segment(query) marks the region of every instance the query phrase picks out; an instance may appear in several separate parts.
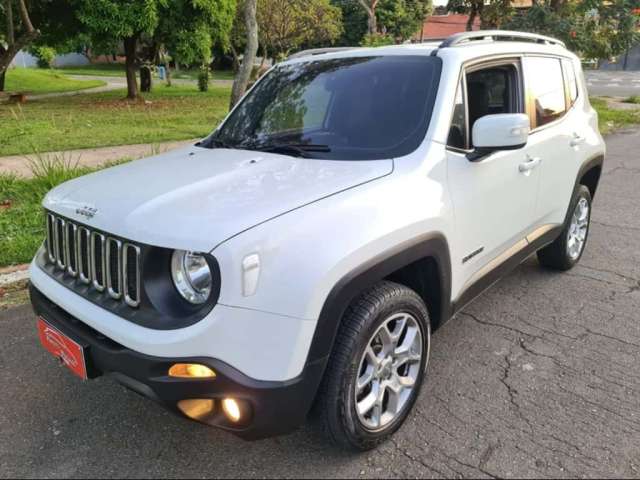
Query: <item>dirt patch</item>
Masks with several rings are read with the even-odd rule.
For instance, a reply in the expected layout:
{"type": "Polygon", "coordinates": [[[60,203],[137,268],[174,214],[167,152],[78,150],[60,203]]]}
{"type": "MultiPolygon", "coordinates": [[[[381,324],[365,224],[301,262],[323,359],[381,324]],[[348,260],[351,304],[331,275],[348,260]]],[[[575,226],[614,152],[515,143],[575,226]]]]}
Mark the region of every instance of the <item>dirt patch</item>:
{"type": "Polygon", "coordinates": [[[24,280],[0,287],[0,311],[4,310],[28,303],[29,301],[28,286],[28,280],[24,280]]]}

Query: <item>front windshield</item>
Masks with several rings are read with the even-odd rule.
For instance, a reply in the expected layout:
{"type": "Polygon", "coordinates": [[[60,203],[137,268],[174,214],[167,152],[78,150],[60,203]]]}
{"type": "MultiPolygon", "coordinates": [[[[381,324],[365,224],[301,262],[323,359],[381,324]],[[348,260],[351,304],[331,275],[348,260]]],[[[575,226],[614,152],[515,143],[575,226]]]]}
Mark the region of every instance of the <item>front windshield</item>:
{"type": "Polygon", "coordinates": [[[429,56],[371,56],[312,61],[281,65],[272,70],[250,93],[209,140],[209,146],[275,151],[280,149],[282,153],[316,158],[350,160],[394,158],[405,155],[415,150],[423,139],[429,123],[441,71],[441,59],[429,56]]]}

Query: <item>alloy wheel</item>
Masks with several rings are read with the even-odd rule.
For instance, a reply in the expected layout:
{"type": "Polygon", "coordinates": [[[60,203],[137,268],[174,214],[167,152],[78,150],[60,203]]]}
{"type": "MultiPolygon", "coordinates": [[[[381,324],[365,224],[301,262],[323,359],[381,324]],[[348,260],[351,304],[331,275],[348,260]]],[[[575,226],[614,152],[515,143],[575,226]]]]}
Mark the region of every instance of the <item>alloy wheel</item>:
{"type": "Polygon", "coordinates": [[[424,347],[422,332],[415,317],[407,313],[396,313],[386,318],[369,340],[360,362],[355,388],[356,411],[360,421],[365,428],[371,431],[379,431],[394,421],[403,411],[416,385],[420,372],[424,347]]]}
{"type": "Polygon", "coordinates": [[[567,235],[567,255],[573,260],[577,260],[580,256],[585,245],[589,221],[589,204],[586,198],[580,198],[575,208],[567,235]]]}

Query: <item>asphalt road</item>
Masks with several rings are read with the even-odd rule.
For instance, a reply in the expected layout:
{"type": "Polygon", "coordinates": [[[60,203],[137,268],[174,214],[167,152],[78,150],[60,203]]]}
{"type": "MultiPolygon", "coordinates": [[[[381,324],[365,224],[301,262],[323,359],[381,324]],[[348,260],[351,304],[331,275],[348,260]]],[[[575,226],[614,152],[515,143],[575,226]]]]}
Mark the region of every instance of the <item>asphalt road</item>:
{"type": "Polygon", "coordinates": [[[533,257],[435,334],[429,378],[406,425],[391,441],[372,452],[356,455],[328,447],[314,428],[307,426],[290,436],[253,443],[175,417],[106,378],[82,384],[63,369],[38,346],[34,318],[26,306],[0,314],[0,477],[23,477],[401,477],[636,477],[640,476],[640,161],[635,153],[640,150],[640,132],[628,132],[608,137],[609,155],[595,205],[590,240],[581,264],[569,273],[559,274],[541,270],[533,257]]]}
{"type": "Polygon", "coordinates": [[[640,71],[592,71],[585,71],[585,75],[589,94],[595,96],[629,97],[635,95],[640,95],[640,71]]]}

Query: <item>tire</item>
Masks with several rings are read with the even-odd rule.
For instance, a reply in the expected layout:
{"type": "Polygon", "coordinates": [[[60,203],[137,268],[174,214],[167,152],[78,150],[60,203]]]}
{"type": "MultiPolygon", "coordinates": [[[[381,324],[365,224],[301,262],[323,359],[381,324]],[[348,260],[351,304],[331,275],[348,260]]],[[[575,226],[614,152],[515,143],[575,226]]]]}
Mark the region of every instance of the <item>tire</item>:
{"type": "Polygon", "coordinates": [[[316,405],[316,414],[324,432],[332,443],[345,448],[362,451],[374,448],[398,430],[409,414],[420,390],[428,361],[430,346],[430,323],[427,309],[421,298],[410,288],[384,280],[358,296],[345,312],[323,380],[316,405]],[[364,413],[358,413],[357,402],[363,411],[372,395],[383,400],[364,413]],[[359,379],[364,386],[359,394],[356,390],[359,379]],[[402,387],[403,382],[408,385],[412,382],[412,387],[402,387]],[[371,381],[366,385],[365,380],[370,377],[371,381]]]}
{"type": "Polygon", "coordinates": [[[558,238],[552,243],[537,252],[538,259],[541,265],[551,269],[564,271],[573,268],[579,261],[585,249],[588,237],[590,222],[592,198],[589,190],[586,186],[580,185],[572,200],[566,222],[562,232],[558,238]],[[583,239],[578,249],[576,249],[576,240],[572,240],[572,236],[577,233],[576,226],[576,222],[580,207],[586,205],[587,209],[584,219],[580,223],[584,222],[583,227],[579,228],[580,232],[579,235],[583,235],[583,239]]]}

